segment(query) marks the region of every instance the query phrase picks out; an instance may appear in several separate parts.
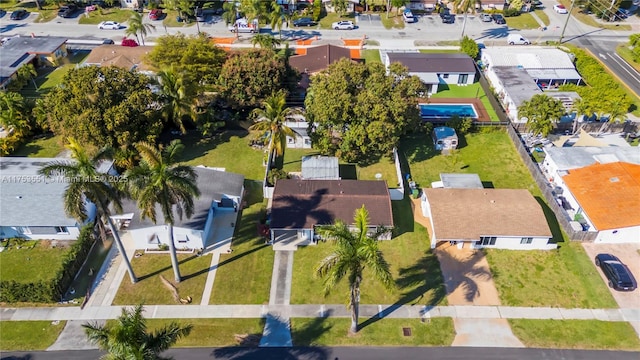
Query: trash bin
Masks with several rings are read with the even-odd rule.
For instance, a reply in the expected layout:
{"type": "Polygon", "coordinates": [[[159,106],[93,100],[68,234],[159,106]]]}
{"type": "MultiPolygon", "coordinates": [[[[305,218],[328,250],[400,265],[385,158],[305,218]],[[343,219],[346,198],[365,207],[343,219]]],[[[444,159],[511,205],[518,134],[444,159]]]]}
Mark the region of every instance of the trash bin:
{"type": "Polygon", "coordinates": [[[181,16],[177,16],[176,19],[177,22],[182,22],[183,20],[181,16]]]}
{"type": "Polygon", "coordinates": [[[420,193],[419,189],[412,189],[412,197],[415,199],[419,198],[419,193],[420,193]]]}

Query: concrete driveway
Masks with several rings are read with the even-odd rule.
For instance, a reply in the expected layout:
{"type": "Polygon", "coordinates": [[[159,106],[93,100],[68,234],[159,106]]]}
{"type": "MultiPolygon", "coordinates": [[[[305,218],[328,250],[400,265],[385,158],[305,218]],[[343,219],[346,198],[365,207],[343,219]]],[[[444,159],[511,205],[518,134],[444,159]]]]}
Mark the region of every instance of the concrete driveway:
{"type": "Polygon", "coordinates": [[[501,305],[499,297],[486,259],[481,251],[477,251],[465,248],[459,249],[446,243],[436,247],[436,254],[438,258],[445,282],[445,286],[447,293],[447,299],[450,305],[501,305]]]}
{"type": "MultiPolygon", "coordinates": [[[[595,267],[593,262],[596,255],[600,253],[609,253],[618,257],[622,262],[628,266],[637,281],[640,280],[640,251],[640,243],[630,244],[610,244],[582,243],[583,247],[595,267]]],[[[611,293],[616,301],[620,308],[633,308],[640,309],[640,290],[637,289],[631,292],[622,292],[610,289],[611,293]]],[[[601,270],[597,267],[597,271],[600,275],[606,285],[608,281],[601,270]]]]}

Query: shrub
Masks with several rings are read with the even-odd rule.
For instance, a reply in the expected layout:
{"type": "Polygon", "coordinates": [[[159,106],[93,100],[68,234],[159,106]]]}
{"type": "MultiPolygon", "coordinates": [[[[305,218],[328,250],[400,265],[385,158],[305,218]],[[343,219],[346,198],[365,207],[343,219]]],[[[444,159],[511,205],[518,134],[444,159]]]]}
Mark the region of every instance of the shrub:
{"type": "Polygon", "coordinates": [[[320,0],[314,0],[313,5],[313,20],[316,21],[320,20],[320,18],[322,10],[322,1],[320,0]]]}
{"type": "Polygon", "coordinates": [[[464,134],[468,132],[472,129],[473,125],[473,120],[467,117],[463,118],[457,115],[453,115],[450,120],[446,122],[446,126],[453,128],[456,132],[460,134],[464,134]]]}
{"type": "Polygon", "coordinates": [[[276,181],[280,179],[285,179],[289,178],[288,174],[284,170],[275,168],[274,168],[269,171],[268,175],[268,179],[269,183],[275,185],[276,181]]]}
{"type": "Polygon", "coordinates": [[[505,9],[503,12],[504,17],[515,17],[520,15],[521,13],[520,9],[516,9],[508,8],[509,9],[505,9]]]}
{"type": "Polygon", "coordinates": [[[478,56],[479,52],[479,48],[477,43],[472,39],[467,36],[466,36],[462,39],[461,43],[460,50],[470,56],[471,58],[476,59],[478,56]]]}

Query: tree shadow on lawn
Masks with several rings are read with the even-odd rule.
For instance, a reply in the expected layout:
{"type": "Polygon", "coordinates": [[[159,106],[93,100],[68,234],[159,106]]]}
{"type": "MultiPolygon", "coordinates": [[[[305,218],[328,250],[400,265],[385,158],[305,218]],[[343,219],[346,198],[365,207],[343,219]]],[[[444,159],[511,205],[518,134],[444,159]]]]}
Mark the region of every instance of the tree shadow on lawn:
{"type": "Polygon", "coordinates": [[[223,266],[227,264],[249,255],[252,253],[259,251],[270,246],[264,243],[263,245],[256,247],[225,260],[217,264],[188,275],[183,276],[182,279],[183,281],[192,278],[196,277],[202,274],[207,273],[215,269],[218,269],[223,266]]]}
{"type": "Polygon", "coordinates": [[[422,162],[441,154],[435,150],[431,137],[426,134],[417,132],[408,135],[401,140],[399,148],[402,172],[410,172],[410,163],[422,162]]]}
{"type": "MultiPolygon", "coordinates": [[[[249,135],[249,132],[245,130],[226,130],[221,133],[208,137],[203,137],[198,131],[194,130],[184,135],[177,136],[176,138],[180,139],[185,146],[185,148],[180,157],[180,162],[187,162],[203,156],[216,149],[221,144],[229,142],[231,138],[235,136],[243,138],[249,135]]],[[[171,141],[168,139],[162,139],[166,142],[171,141]]]]}
{"type": "MultiPolygon", "coordinates": [[[[393,236],[397,237],[405,233],[410,233],[415,231],[415,224],[413,211],[420,211],[420,209],[413,209],[413,202],[409,199],[409,195],[405,195],[403,199],[399,201],[391,201],[394,223],[393,236]]],[[[408,194],[408,188],[406,188],[404,193],[408,194]]]]}
{"type": "MultiPolygon", "coordinates": [[[[151,273],[140,276],[138,276],[138,280],[139,282],[148,278],[150,278],[172,268],[172,265],[169,265],[162,268],[152,272],[151,273]]],[[[182,264],[186,263],[197,258],[198,257],[197,255],[193,255],[178,262],[178,266],[182,264]]],[[[193,277],[193,276],[188,275],[188,277],[183,275],[182,280],[193,277]]],[[[156,254],[159,255],[165,255],[163,254],[156,254]]]]}
{"type": "Polygon", "coordinates": [[[432,250],[428,250],[415,264],[405,268],[401,268],[399,272],[399,278],[395,280],[396,286],[402,290],[406,290],[398,301],[384,309],[377,314],[359,324],[359,330],[384,318],[399,308],[403,305],[409,305],[413,306],[423,303],[428,309],[440,303],[446,296],[446,291],[440,266],[438,259],[432,250]],[[425,293],[433,289],[433,293],[429,298],[425,298],[425,293]]]}
{"type": "Polygon", "coordinates": [[[542,209],[553,236],[550,242],[553,243],[557,243],[564,242],[564,238],[563,233],[561,229],[555,214],[553,211],[545,201],[545,200],[538,196],[535,196],[536,201],[539,203],[542,209]]]}

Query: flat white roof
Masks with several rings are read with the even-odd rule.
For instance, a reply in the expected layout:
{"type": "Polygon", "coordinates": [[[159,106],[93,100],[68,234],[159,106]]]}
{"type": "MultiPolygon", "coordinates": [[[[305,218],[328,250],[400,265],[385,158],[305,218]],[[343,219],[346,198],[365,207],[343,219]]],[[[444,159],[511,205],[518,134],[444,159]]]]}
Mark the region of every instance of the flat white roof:
{"type": "Polygon", "coordinates": [[[486,48],[482,50],[485,59],[489,66],[504,66],[521,67],[528,70],[533,69],[575,69],[571,56],[567,53],[555,48],[535,47],[510,46],[508,47],[496,47],[486,48]]]}

